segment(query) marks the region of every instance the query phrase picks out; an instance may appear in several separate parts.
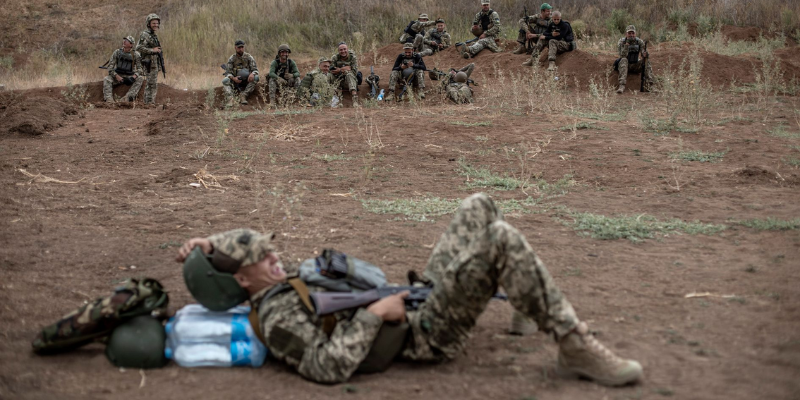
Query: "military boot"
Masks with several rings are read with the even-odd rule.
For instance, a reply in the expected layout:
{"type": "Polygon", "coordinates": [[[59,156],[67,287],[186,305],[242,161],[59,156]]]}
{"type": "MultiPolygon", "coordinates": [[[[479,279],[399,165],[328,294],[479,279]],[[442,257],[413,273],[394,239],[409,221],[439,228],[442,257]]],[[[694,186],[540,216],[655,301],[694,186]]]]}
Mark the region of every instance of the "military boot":
{"type": "Polygon", "coordinates": [[[456,47],[463,58],[468,59],[470,58],[470,55],[465,44],[460,46],[456,47]]]}
{"type": "Polygon", "coordinates": [[[524,44],[520,43],[517,48],[511,53],[514,54],[523,54],[526,52],[526,48],[524,44]]]}
{"type": "Polygon", "coordinates": [[[617,386],[635,382],[641,379],[643,372],[641,365],[637,361],[623,359],[617,356],[593,337],[589,331],[586,322],[580,322],[574,330],[560,340],[557,369],[557,373],[563,377],[582,377],[589,378],[603,385],[610,386],[617,386]]]}
{"type": "Polygon", "coordinates": [[[618,89],[617,89],[616,93],[620,94],[624,93],[626,86],[625,84],[620,84],[618,89]]]}
{"type": "Polygon", "coordinates": [[[387,94],[385,95],[384,100],[385,101],[390,101],[394,100],[394,90],[389,90],[387,94]]]}
{"type": "Polygon", "coordinates": [[[549,71],[553,71],[557,69],[555,61],[549,61],[549,65],[547,69],[549,71]]]}
{"type": "Polygon", "coordinates": [[[514,310],[511,323],[509,333],[513,335],[528,336],[538,331],[538,327],[536,322],[526,316],[518,311],[514,310]]]}
{"type": "Polygon", "coordinates": [[[248,94],[242,94],[240,97],[240,104],[243,105],[247,105],[248,103],[247,99],[246,101],[247,95],[248,94]]]}
{"type": "Polygon", "coordinates": [[[531,67],[535,65],[538,61],[539,56],[539,52],[535,50],[534,50],[529,59],[525,61],[522,65],[525,66],[531,67]]]}

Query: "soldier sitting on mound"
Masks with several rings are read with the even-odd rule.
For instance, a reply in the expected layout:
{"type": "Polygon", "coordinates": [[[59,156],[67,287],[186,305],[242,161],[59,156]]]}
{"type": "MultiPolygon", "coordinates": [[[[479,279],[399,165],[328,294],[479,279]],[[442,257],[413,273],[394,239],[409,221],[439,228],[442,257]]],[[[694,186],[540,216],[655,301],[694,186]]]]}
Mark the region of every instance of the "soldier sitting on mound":
{"type": "Polygon", "coordinates": [[[227,104],[231,104],[235,97],[237,92],[240,93],[240,103],[244,105],[248,104],[247,98],[254,90],[259,79],[259,72],[255,60],[250,54],[245,52],[245,42],[238,39],[235,43],[235,54],[230,57],[226,66],[226,77],[222,82],[227,104]]]}
{"type": "MultiPolygon", "coordinates": [[[[263,235],[247,229],[239,229],[202,238],[189,239],[178,251],[177,261],[184,262],[184,276],[190,292],[201,304],[218,309],[229,308],[249,299],[254,310],[250,321],[260,333],[272,357],[289,365],[305,378],[320,383],[346,382],[356,371],[381,371],[397,358],[426,362],[444,362],[458,357],[466,347],[471,331],[492,297],[502,286],[513,308],[536,321],[540,330],[551,334],[558,345],[557,372],[563,376],[586,377],[605,385],[621,385],[638,381],[643,374],[639,362],[620,358],[594,338],[585,322],[581,321],[523,235],[503,219],[501,211],[488,196],[476,193],[463,201],[452,221],[435,246],[422,277],[412,274],[417,282],[431,289],[426,299],[414,310],[407,311],[404,303],[409,291],[386,296],[368,305],[318,316],[310,297],[333,288],[324,288],[314,272],[314,260],[310,260],[311,275],[303,275],[303,263],[297,277],[287,275],[273,245],[274,234],[263,235]],[[382,369],[371,369],[366,366],[382,365],[382,369]],[[396,340],[385,340],[389,334],[396,340]]],[[[346,285],[357,272],[356,259],[338,252],[329,261],[343,266],[348,278],[335,281],[346,285]]]]}
{"type": "Polygon", "coordinates": [[[496,41],[499,37],[501,29],[499,16],[498,13],[491,9],[489,0],[481,0],[481,11],[477,13],[473,21],[473,25],[471,30],[474,35],[479,38],[475,43],[468,47],[465,45],[457,47],[463,58],[467,59],[476,55],[486,47],[495,53],[500,51],[496,41]]]}
{"type": "Polygon", "coordinates": [[[519,46],[512,54],[524,54],[522,53],[532,54],[541,35],[546,31],[552,20],[550,16],[552,7],[547,3],[543,3],[541,6],[540,14],[528,16],[528,22],[523,18],[519,20],[520,28],[518,38],[519,46]]]}
{"type": "Polygon", "coordinates": [[[540,35],[538,41],[529,61],[522,64],[526,66],[531,66],[535,65],[539,58],[539,54],[547,45],[549,49],[548,57],[549,63],[548,70],[552,71],[556,69],[556,58],[559,53],[568,52],[575,49],[574,35],[570,24],[566,21],[562,20],[561,12],[556,11],[552,13],[552,22],[544,33],[540,35]]]}
{"type": "Polygon", "coordinates": [[[277,92],[279,88],[282,92],[291,88],[295,94],[300,85],[300,72],[295,62],[289,58],[291,50],[288,44],[281,44],[278,48],[278,54],[272,62],[270,66],[269,75],[269,95],[271,104],[277,105],[277,92]]]}
{"type": "Polygon", "coordinates": [[[331,71],[336,78],[336,86],[350,91],[353,101],[357,101],[358,97],[357,92],[361,74],[358,72],[358,62],[356,54],[350,50],[345,42],[340,42],[337,49],[337,53],[331,57],[331,71]]]}
{"type": "Polygon", "coordinates": [[[433,26],[437,22],[429,21],[428,15],[424,13],[421,13],[417,21],[411,21],[408,25],[404,30],[403,33],[399,39],[401,43],[411,43],[416,41],[419,36],[423,35],[425,29],[433,26]]]}
{"type": "Polygon", "coordinates": [[[418,35],[414,43],[414,50],[419,52],[422,57],[430,56],[437,52],[447,49],[450,45],[451,41],[451,37],[449,33],[447,33],[444,19],[438,19],[436,22],[436,27],[427,31],[424,36],[418,35]]]}
{"type": "Polygon", "coordinates": [[[392,69],[388,84],[389,90],[385,98],[386,102],[394,99],[395,88],[399,80],[403,80],[406,86],[415,82],[418,88],[420,98],[424,100],[425,96],[424,92],[425,86],[423,72],[427,69],[421,55],[413,52],[413,44],[407,43],[403,47],[404,52],[398,55],[392,69]]]}
{"type": "Polygon", "coordinates": [[[135,100],[144,81],[143,71],[140,54],[132,50],[134,45],[134,40],[132,36],[128,36],[123,39],[122,48],[115,50],[111,56],[107,64],[108,74],[103,81],[103,93],[105,102],[114,102],[113,93],[113,87],[123,84],[131,86],[124,97],[129,103],[135,100]]]}
{"type": "Polygon", "coordinates": [[[331,63],[329,59],[323,57],[318,60],[318,67],[307,74],[303,79],[298,90],[298,97],[309,105],[314,106],[318,104],[330,104],[332,99],[335,94],[334,81],[334,77],[329,71],[331,63]]]}
{"type": "Polygon", "coordinates": [[[617,93],[624,93],[628,74],[630,72],[637,73],[641,73],[644,64],[646,64],[645,71],[645,81],[643,87],[648,92],[653,80],[653,75],[651,63],[647,59],[648,55],[644,41],[636,36],[635,25],[629,25],[626,29],[626,36],[619,40],[618,46],[620,58],[616,60],[614,67],[619,73],[619,86],[617,93]]]}

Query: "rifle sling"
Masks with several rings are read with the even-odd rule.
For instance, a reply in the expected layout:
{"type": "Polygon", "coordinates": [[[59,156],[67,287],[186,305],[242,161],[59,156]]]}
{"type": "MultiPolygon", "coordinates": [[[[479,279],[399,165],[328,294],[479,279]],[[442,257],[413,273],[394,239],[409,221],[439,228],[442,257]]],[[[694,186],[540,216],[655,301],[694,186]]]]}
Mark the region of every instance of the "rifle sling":
{"type": "MultiPolygon", "coordinates": [[[[287,283],[294,289],[309,312],[313,314],[316,312],[310,298],[310,292],[307,285],[298,277],[287,280],[287,283]]],[[[324,315],[326,316],[321,316],[323,324],[322,329],[329,337],[335,328],[337,321],[334,315],[324,315]]]]}

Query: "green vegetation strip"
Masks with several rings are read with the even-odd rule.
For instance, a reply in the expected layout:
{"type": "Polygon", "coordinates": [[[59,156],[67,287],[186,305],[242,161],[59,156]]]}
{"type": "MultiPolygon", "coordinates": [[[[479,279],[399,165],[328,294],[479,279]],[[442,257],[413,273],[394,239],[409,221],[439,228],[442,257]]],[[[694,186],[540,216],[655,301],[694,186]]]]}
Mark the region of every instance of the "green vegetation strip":
{"type": "MultiPolygon", "coordinates": [[[[457,210],[463,199],[444,199],[436,197],[425,197],[427,198],[409,199],[381,200],[361,200],[362,206],[369,212],[377,214],[399,214],[405,216],[407,220],[420,221],[433,221],[434,217],[452,214],[457,210]]],[[[503,213],[508,214],[516,212],[521,213],[529,212],[529,207],[534,207],[537,203],[535,199],[529,197],[524,200],[505,200],[497,201],[496,203],[503,213]]]]}
{"type": "Polygon", "coordinates": [[[686,152],[671,153],[669,158],[676,159],[686,161],[709,162],[717,162],[721,160],[728,151],[718,152],[688,151],[684,151],[686,152]]]}
{"type": "Polygon", "coordinates": [[[759,230],[783,231],[784,230],[796,230],[800,229],[800,218],[791,220],[781,220],[773,217],[769,217],[766,219],[753,219],[738,221],[738,224],[751,228],[759,230]]]}
{"type": "Polygon", "coordinates": [[[603,240],[627,239],[633,242],[640,242],[646,239],[651,239],[657,234],[684,233],[692,235],[702,234],[707,235],[714,235],[728,228],[724,225],[707,224],[696,221],[692,222],[686,222],[679,219],[674,219],[667,221],[660,221],[655,217],[648,215],[610,217],[591,213],[570,213],[570,217],[574,218],[572,225],[575,230],[581,231],[581,235],[603,240]]]}

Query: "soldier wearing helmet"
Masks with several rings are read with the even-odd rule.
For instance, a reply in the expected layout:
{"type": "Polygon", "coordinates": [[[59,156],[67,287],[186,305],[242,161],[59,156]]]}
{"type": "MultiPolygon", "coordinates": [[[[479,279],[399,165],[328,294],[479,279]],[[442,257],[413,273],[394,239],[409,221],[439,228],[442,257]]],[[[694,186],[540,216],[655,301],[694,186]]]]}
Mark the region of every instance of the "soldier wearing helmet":
{"type": "MultiPolygon", "coordinates": [[[[552,334],[558,345],[557,371],[562,375],[588,377],[608,386],[621,385],[637,381],[642,377],[642,367],[638,362],[620,358],[604,346],[589,332],[588,325],[578,319],[574,310],[522,233],[505,221],[501,211],[489,197],[483,194],[475,194],[462,201],[451,223],[434,248],[422,277],[409,273],[415,284],[430,288],[430,295],[416,309],[407,311],[404,299],[409,295],[408,291],[387,296],[366,306],[319,316],[309,294],[328,290],[300,272],[298,277],[287,275],[272,243],[274,236],[241,229],[189,240],[179,249],[177,260],[184,263],[184,276],[191,294],[209,309],[225,309],[249,298],[254,310],[251,320],[257,334],[261,336],[272,357],[287,364],[308,380],[323,383],[345,382],[376,353],[390,362],[396,358],[425,362],[442,362],[454,359],[465,350],[472,329],[498,287],[502,287],[514,309],[535,321],[541,330],[552,334]],[[388,344],[382,331],[400,332],[388,344]]],[[[347,278],[357,275],[355,262],[344,261],[347,278]]]]}
{"type": "Polygon", "coordinates": [[[468,83],[468,77],[467,73],[463,71],[459,71],[453,75],[451,81],[446,88],[447,95],[449,99],[457,104],[466,103],[472,103],[472,98],[473,92],[468,83]]]}
{"type": "Polygon", "coordinates": [[[618,49],[620,58],[615,61],[614,68],[619,73],[618,78],[619,86],[617,93],[622,94],[625,90],[628,73],[641,73],[644,67],[644,77],[645,81],[642,87],[648,92],[654,78],[651,63],[647,59],[648,55],[645,43],[642,39],[636,36],[636,29],[634,25],[629,25],[626,29],[626,36],[620,39],[618,43],[618,49]]]}
{"type": "Polygon", "coordinates": [[[244,105],[248,104],[247,97],[254,91],[259,80],[259,71],[254,57],[245,51],[245,42],[242,40],[235,40],[235,52],[229,59],[226,66],[226,76],[222,82],[227,104],[230,105],[234,100],[238,91],[240,97],[239,102],[244,105]]]}
{"type": "Polygon", "coordinates": [[[425,96],[424,90],[425,88],[424,76],[423,72],[427,69],[421,55],[412,51],[414,46],[410,43],[406,43],[403,48],[404,52],[398,55],[393,66],[388,85],[389,91],[384,100],[389,101],[394,99],[395,88],[400,79],[407,85],[416,84],[420,98],[424,100],[425,96]]]}
{"type": "Polygon", "coordinates": [[[501,51],[497,44],[501,30],[500,19],[498,13],[490,8],[490,0],[481,0],[481,11],[476,14],[474,19],[471,31],[479,39],[470,46],[463,45],[458,47],[462,56],[467,59],[475,56],[481,51],[486,48],[495,53],[501,51]]]}
{"type": "Polygon", "coordinates": [[[132,36],[123,37],[122,47],[113,52],[107,64],[108,75],[103,79],[103,89],[104,101],[109,103],[114,102],[113,93],[113,87],[123,84],[131,86],[124,97],[128,102],[134,102],[144,81],[144,76],[141,61],[141,56],[138,52],[133,50],[135,43],[132,36]]]}
{"type": "Polygon", "coordinates": [[[154,104],[156,99],[158,74],[161,69],[158,59],[158,55],[163,52],[161,46],[157,33],[160,28],[160,17],[156,14],[149,14],[146,19],[146,30],[141,33],[136,49],[143,57],[142,61],[146,74],[147,81],[145,88],[144,102],[147,104],[154,104]]]}
{"type": "Polygon", "coordinates": [[[421,13],[416,21],[411,21],[404,30],[403,33],[399,39],[401,43],[411,43],[416,41],[418,36],[422,36],[426,28],[433,27],[436,22],[434,21],[430,21],[428,15],[424,13],[421,13]]]}
{"type": "Polygon", "coordinates": [[[283,92],[295,94],[300,85],[300,73],[296,64],[289,56],[291,50],[288,44],[281,44],[278,48],[278,53],[270,65],[269,76],[269,91],[270,101],[273,106],[277,106],[277,92],[279,88],[283,92]]]}

